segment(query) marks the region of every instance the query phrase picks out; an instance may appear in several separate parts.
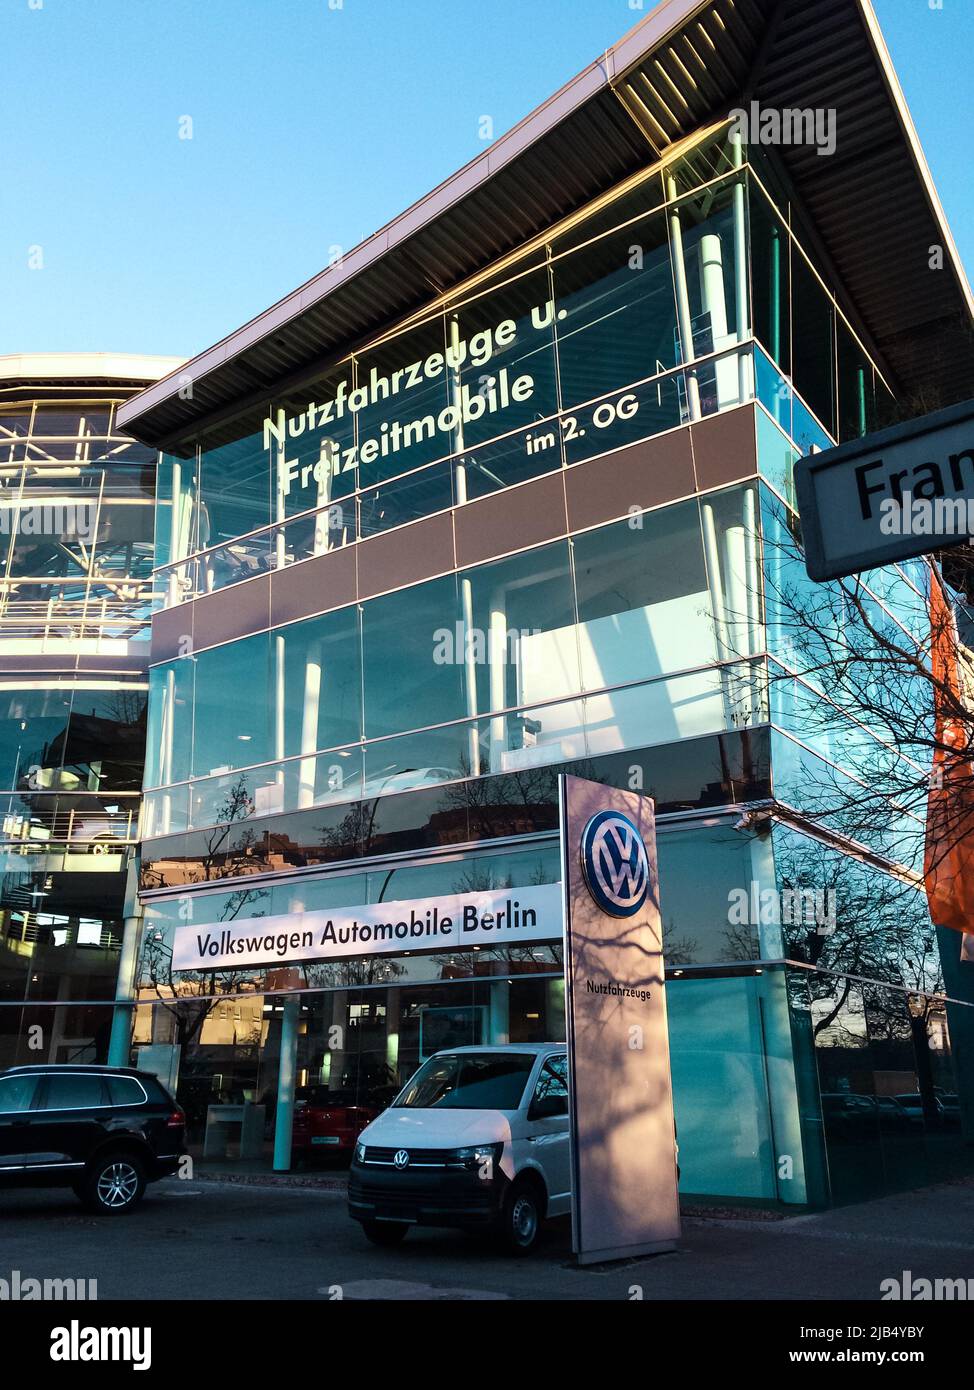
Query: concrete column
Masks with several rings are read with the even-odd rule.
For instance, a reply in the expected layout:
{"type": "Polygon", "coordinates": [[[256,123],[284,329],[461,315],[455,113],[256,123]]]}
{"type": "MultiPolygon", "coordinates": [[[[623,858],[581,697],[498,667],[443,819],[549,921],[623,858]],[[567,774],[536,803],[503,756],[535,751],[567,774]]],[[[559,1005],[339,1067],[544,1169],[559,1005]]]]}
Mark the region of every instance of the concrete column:
{"type": "Polygon", "coordinates": [[[510,981],[506,979],[492,980],[490,984],[489,1023],[489,1045],[507,1044],[510,1040],[509,1004],[510,1000],[510,981]]]}
{"type": "Polygon", "coordinates": [[[281,1026],[277,1104],[276,1108],[273,1167],[275,1171],[288,1171],[291,1166],[291,1154],[300,1000],[300,996],[289,996],[284,1000],[281,1026]]]}
{"type": "Polygon", "coordinates": [[[305,808],[313,805],[315,795],[317,735],[321,688],[322,664],[320,642],[313,642],[309,645],[306,658],[300,751],[302,755],[299,766],[298,807],[305,808]]]}
{"type": "Polygon", "coordinates": [[[547,980],[546,997],[546,1038],[552,1041],[562,1041],[566,1037],[565,990],[565,981],[563,976],[547,980]]]}
{"type": "Polygon", "coordinates": [[[347,991],[334,991],[332,995],[333,1005],[332,1020],[328,1030],[320,1080],[322,1084],[327,1085],[334,1079],[341,1079],[346,1051],[348,1023],[347,1012],[347,991]],[[337,1026],[338,1030],[338,1047],[330,1046],[334,1035],[330,1031],[337,1026]]]}
{"type": "MultiPolygon", "coordinates": [[[[160,732],[159,768],[160,772],[160,785],[165,788],[172,782],[175,708],[175,671],[171,666],[166,673],[166,682],[160,732]]],[[[172,792],[166,789],[162,796],[159,832],[165,834],[171,829],[171,814],[172,792]]]]}
{"type": "MultiPolygon", "coordinates": [[[[701,508],[702,528],[709,594],[711,602],[717,658],[721,663],[730,659],[736,654],[731,650],[731,639],[728,631],[715,518],[713,506],[709,503],[704,503],[701,508]]],[[[735,697],[727,667],[721,667],[720,680],[724,712],[725,726],[729,729],[734,728],[735,697]]]]}
{"type": "MultiPolygon", "coordinates": [[[[464,675],[467,716],[474,720],[478,712],[477,689],[477,674],[474,645],[473,605],[471,579],[462,576],[460,583],[462,620],[464,647],[464,675]]],[[[479,732],[477,722],[472,722],[469,726],[467,736],[468,775],[475,776],[479,774],[479,732]]]]}
{"type": "Polygon", "coordinates": [[[400,998],[401,990],[397,987],[390,987],[386,994],[386,1063],[394,1073],[398,1076],[398,1067],[400,1032],[400,998]]]}
{"type": "Polygon", "coordinates": [[[331,501],[333,481],[334,451],[339,448],[337,442],[323,439],[320,444],[319,459],[319,470],[321,474],[316,490],[316,506],[319,510],[315,518],[312,554],[318,556],[328,552],[330,546],[329,511],[331,501]]]}
{"type": "Polygon", "coordinates": [[[771,1131],[769,1142],[775,1195],[784,1204],[805,1205],[824,1184],[816,1172],[818,1162],[812,1133],[806,1136],[807,1144],[803,1140],[799,1095],[798,1063],[787,995],[787,983],[784,971],[766,971],[754,980],[760,1014],[771,1131]],[[810,1172],[806,1172],[806,1158],[810,1159],[810,1172]]]}
{"type": "MultiPolygon", "coordinates": [[[[728,333],[722,245],[720,236],[709,232],[701,237],[699,251],[699,267],[702,303],[705,311],[709,313],[714,351],[719,351],[735,341],[735,335],[728,333]]],[[[734,355],[715,361],[715,376],[717,385],[718,405],[722,408],[738,404],[740,399],[740,383],[737,357],[734,355]]]]}
{"type": "Polygon", "coordinates": [[[138,858],[133,854],[128,864],[123,912],[123,933],[116,987],[116,996],[107,1061],[109,1065],[127,1067],[130,1063],[131,1040],[136,998],[138,952],[143,920],[141,905],[138,898],[138,858]]]}
{"type": "MultiPolygon", "coordinates": [[[[488,643],[490,707],[493,711],[503,709],[507,703],[506,692],[506,665],[510,656],[507,643],[506,591],[499,588],[492,593],[489,606],[490,613],[488,643]]],[[[498,772],[502,770],[502,754],[507,748],[507,716],[495,715],[490,720],[489,761],[489,772],[498,772]]]]}
{"type": "MultiPolygon", "coordinates": [[[[54,1008],[47,1051],[47,1062],[52,1063],[57,1062],[57,1052],[65,1035],[65,1010],[60,1004],[54,1008]]],[[[64,975],[59,979],[57,997],[58,1001],[65,1000],[70,997],[70,976],[64,975]]]]}
{"type": "MultiPolygon", "coordinates": [[[[731,645],[730,655],[735,658],[742,658],[749,654],[748,603],[745,575],[745,529],[743,525],[726,526],[723,535],[723,551],[726,606],[726,623],[731,645]]],[[[752,698],[748,671],[739,666],[727,670],[727,674],[732,703],[732,711],[740,722],[746,716],[750,723],[749,706],[752,698]]]]}
{"type": "MultiPolygon", "coordinates": [[[[755,886],[751,891],[749,900],[760,904],[762,893],[767,890],[775,894],[776,901],[780,902],[774,853],[773,839],[771,835],[749,835],[749,853],[751,881],[755,886]]],[[[787,955],[781,921],[759,922],[754,928],[759,956],[763,960],[777,960],[787,955]]]]}

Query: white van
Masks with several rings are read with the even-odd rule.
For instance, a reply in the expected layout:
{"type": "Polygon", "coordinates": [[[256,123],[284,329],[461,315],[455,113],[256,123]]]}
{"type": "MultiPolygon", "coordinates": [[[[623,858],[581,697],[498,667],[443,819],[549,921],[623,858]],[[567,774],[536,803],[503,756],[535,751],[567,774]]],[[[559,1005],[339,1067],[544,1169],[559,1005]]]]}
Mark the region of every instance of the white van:
{"type": "Polygon", "coordinates": [[[457,1047],[440,1051],[422,1065],[387,1109],[361,1133],[354,1152],[349,1184],[349,1211],[375,1245],[394,1245],[403,1239],[411,1224],[495,1230],[512,1252],[525,1253],[535,1245],[543,1218],[569,1214],[571,1197],[567,1063],[565,1043],[457,1047]]]}

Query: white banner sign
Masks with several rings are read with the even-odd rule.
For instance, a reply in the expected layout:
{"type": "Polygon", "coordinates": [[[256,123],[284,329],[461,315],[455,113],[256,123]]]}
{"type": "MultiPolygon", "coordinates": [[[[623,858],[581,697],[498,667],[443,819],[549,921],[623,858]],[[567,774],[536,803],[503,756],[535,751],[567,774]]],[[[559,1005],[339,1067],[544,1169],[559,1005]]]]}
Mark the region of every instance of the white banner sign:
{"type": "Polygon", "coordinates": [[[562,938],[561,885],[548,885],[379,903],[365,906],[291,913],[231,922],[181,926],[175,929],[172,967],[177,971],[240,968],[269,963],[280,964],[371,955],[401,954],[408,951],[448,951],[475,946],[512,946],[562,938]]]}

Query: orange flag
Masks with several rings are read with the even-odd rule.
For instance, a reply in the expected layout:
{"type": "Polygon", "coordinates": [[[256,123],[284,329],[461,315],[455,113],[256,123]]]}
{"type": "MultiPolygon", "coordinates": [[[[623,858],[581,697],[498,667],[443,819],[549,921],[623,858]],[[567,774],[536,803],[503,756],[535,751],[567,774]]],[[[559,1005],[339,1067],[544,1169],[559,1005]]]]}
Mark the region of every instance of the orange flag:
{"type": "Polygon", "coordinates": [[[957,650],[957,635],[953,613],[939,577],[932,571],[929,609],[931,625],[931,667],[934,680],[935,745],[927,811],[924,874],[929,911],[934,924],[974,934],[974,768],[968,743],[973,722],[961,715],[967,704],[963,697],[957,650]]]}

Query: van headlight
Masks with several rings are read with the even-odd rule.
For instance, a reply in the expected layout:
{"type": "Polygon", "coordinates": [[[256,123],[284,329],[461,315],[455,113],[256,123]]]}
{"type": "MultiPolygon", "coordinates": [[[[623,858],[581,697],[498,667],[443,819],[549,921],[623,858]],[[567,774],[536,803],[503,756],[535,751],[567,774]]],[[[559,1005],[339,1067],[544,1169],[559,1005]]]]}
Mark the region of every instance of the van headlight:
{"type": "Polygon", "coordinates": [[[496,1164],[500,1161],[504,1146],[503,1141],[489,1144],[480,1144],[461,1148],[451,1151],[447,1159],[447,1166],[477,1173],[488,1182],[494,1177],[496,1164]]]}
{"type": "Polygon", "coordinates": [[[354,1150],[354,1160],[360,1164],[365,1162],[366,1146],[363,1142],[360,1141],[356,1143],[354,1150]]]}

